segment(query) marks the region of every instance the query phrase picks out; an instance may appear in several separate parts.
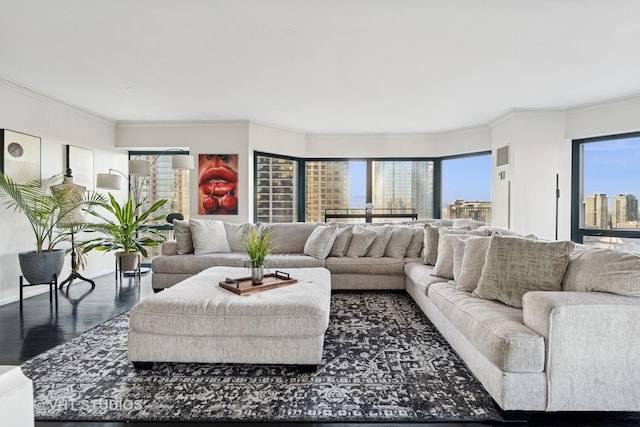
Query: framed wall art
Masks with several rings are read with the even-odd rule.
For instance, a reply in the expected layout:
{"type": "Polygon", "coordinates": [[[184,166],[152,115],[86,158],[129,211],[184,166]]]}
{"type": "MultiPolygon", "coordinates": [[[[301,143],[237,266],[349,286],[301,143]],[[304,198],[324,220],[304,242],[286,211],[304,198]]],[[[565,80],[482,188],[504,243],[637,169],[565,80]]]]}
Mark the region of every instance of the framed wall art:
{"type": "Polygon", "coordinates": [[[2,172],[13,179],[17,184],[23,184],[31,180],[37,179],[41,179],[41,138],[5,129],[0,129],[0,136],[2,151],[0,157],[0,167],[2,172]]]}
{"type": "Polygon", "coordinates": [[[66,145],[66,168],[71,169],[74,183],[86,187],[86,189],[90,191],[94,190],[94,161],[93,150],[83,148],[70,145],[66,145]]]}
{"type": "Polygon", "coordinates": [[[203,215],[237,215],[238,211],[238,154],[200,154],[198,170],[199,171],[198,214],[203,215]]]}

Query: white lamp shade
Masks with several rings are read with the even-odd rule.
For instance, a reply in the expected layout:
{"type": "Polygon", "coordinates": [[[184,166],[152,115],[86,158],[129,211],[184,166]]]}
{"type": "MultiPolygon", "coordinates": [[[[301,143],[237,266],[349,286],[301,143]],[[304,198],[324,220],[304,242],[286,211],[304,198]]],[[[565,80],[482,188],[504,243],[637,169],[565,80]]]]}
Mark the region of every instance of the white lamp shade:
{"type": "Polygon", "coordinates": [[[151,176],[151,164],[149,161],[140,159],[129,159],[129,175],[134,176],[151,176]]]}
{"type": "Polygon", "coordinates": [[[172,169],[187,169],[191,170],[195,168],[195,164],[194,157],[190,155],[173,155],[171,161],[172,169]]]}
{"type": "Polygon", "coordinates": [[[96,186],[97,188],[115,190],[121,190],[121,177],[118,175],[101,173],[97,173],[96,186]]]}

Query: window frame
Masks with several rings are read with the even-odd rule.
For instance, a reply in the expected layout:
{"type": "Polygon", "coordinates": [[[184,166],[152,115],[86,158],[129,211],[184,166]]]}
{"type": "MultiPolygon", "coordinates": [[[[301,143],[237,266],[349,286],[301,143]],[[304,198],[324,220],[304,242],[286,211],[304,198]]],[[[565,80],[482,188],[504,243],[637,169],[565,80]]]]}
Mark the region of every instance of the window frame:
{"type": "Polygon", "coordinates": [[[584,169],[581,151],[584,144],[603,142],[631,138],[640,138],[640,132],[627,133],[586,138],[572,140],[571,177],[571,240],[577,243],[584,243],[584,236],[607,237],[615,237],[640,239],[640,229],[634,230],[589,228],[581,227],[580,220],[580,214],[581,198],[580,190],[583,179],[584,169]]]}

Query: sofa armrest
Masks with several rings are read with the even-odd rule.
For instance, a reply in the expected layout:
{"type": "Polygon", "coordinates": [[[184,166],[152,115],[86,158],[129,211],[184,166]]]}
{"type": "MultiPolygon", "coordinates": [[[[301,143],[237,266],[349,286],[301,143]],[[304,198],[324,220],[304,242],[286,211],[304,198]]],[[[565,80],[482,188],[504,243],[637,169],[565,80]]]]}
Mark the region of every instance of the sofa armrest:
{"type": "Polygon", "coordinates": [[[161,255],[177,255],[177,243],[175,240],[171,240],[163,243],[162,242],[161,249],[161,255]]]}
{"type": "Polygon", "coordinates": [[[548,387],[547,411],[594,411],[640,411],[640,395],[637,388],[640,380],[640,328],[636,327],[640,314],[640,298],[629,297],[597,292],[528,292],[523,299],[523,320],[525,325],[544,336],[546,349],[545,369],[548,387]]]}

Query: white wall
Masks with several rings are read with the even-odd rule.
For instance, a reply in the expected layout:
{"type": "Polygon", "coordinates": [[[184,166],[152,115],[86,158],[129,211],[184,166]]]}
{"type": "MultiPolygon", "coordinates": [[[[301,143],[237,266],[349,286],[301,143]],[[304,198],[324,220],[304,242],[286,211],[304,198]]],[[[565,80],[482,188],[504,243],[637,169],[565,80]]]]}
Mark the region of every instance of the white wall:
{"type": "MultiPolygon", "coordinates": [[[[196,156],[197,163],[199,154],[239,154],[238,172],[239,184],[237,193],[238,201],[238,215],[207,215],[206,218],[223,220],[229,222],[246,222],[250,220],[250,216],[252,203],[253,181],[249,179],[249,160],[253,155],[249,147],[249,121],[205,121],[187,122],[119,122],[116,127],[116,147],[131,149],[156,149],[179,148],[188,149],[192,155],[196,156]]],[[[198,217],[198,175],[197,169],[191,172],[191,187],[190,216],[194,218],[198,217]]]]}
{"type": "MultiPolygon", "coordinates": [[[[126,153],[114,150],[115,130],[114,123],[97,117],[4,81],[0,79],[0,127],[41,137],[41,175],[46,177],[63,172],[64,156],[64,145],[69,144],[94,150],[94,171],[99,172],[102,163],[107,164],[107,168],[126,165],[126,153]]],[[[3,223],[2,239],[0,239],[0,304],[18,300],[18,280],[20,273],[17,253],[34,249],[35,241],[27,221],[22,214],[12,212],[0,207],[3,223]]],[[[94,277],[113,269],[113,257],[97,253],[90,253],[87,268],[82,273],[89,277],[94,277]]],[[[48,291],[47,286],[25,288],[25,296],[48,291]]],[[[70,264],[68,256],[62,274],[64,279],[70,272],[70,264]]]]}
{"type": "Polygon", "coordinates": [[[567,115],[565,135],[570,139],[578,139],[599,136],[619,134],[633,132],[640,130],[640,96],[636,96],[616,101],[611,101],[573,108],[567,110],[567,115]]]}
{"type": "Polygon", "coordinates": [[[485,151],[491,150],[491,130],[488,125],[475,128],[439,134],[389,134],[385,135],[373,134],[351,135],[325,135],[311,134],[306,137],[306,157],[315,158],[327,158],[332,157],[341,158],[384,157],[437,157],[485,151]]]}

